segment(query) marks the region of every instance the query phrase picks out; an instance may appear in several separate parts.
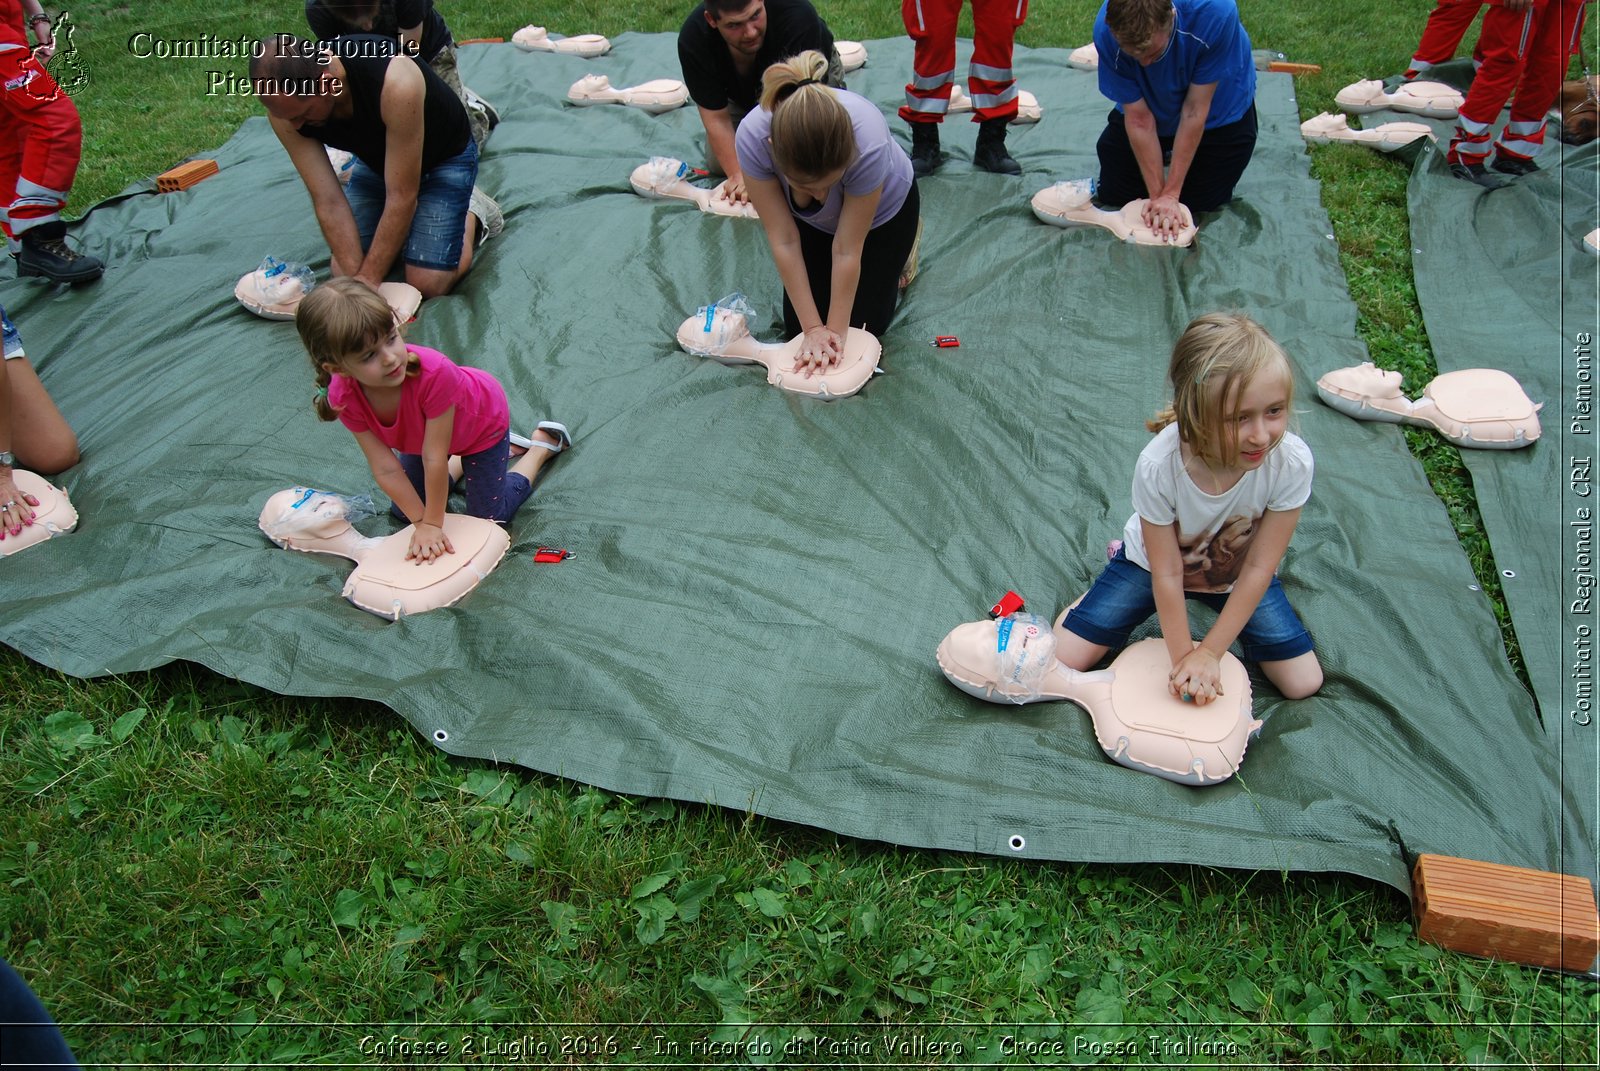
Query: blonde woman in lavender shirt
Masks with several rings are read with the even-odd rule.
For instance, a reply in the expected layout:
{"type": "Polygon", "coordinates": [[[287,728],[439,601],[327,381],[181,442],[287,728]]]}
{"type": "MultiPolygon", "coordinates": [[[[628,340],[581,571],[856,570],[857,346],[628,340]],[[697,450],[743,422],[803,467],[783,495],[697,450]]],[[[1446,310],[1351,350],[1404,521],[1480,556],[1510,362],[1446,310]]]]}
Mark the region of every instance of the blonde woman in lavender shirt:
{"type": "Polygon", "coordinates": [[[829,61],[818,52],[807,52],[766,70],[760,107],[743,118],[736,135],[736,147],[750,199],[761,217],[784,289],[784,315],[787,334],[805,336],[796,367],[825,368],[839,361],[847,328],[854,325],[880,336],[889,328],[898,296],[898,281],[914,244],[919,217],[919,199],[909,157],[893,138],[877,105],[859,95],[825,85],[829,61]]]}

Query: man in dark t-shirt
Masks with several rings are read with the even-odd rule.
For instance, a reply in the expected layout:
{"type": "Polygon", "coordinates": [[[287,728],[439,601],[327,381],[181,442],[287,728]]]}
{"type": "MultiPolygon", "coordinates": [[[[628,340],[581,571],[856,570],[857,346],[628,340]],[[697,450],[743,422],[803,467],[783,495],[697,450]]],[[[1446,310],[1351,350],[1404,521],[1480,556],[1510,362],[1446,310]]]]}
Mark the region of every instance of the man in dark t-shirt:
{"type": "Polygon", "coordinates": [[[352,276],[376,288],[403,257],[405,280],[427,297],[446,294],[470,268],[476,243],[497,233],[503,222],[498,206],[474,186],[478,158],[465,109],[454,92],[433,71],[414,56],[393,54],[393,47],[375,36],[345,38],[347,46],[335,52],[284,33],[261,40],[250,63],[250,77],[273,129],[306,186],[330,252],[333,275],[352,276]],[[342,187],[326,151],[331,145],[356,156],[348,184],[342,187]]]}
{"type": "Polygon", "coordinates": [[[318,41],[329,42],[351,34],[377,34],[396,42],[401,50],[429,65],[461,98],[471,121],[474,140],[481,152],[490,132],[499,121],[498,111],[462,83],[452,33],[431,0],[305,0],[305,14],[308,25],[318,41]]]}
{"type": "Polygon", "coordinates": [[[748,202],[734,144],[734,133],[740,119],[759,104],[762,75],[771,65],[809,50],[819,51],[830,60],[826,83],[837,88],[844,88],[843,71],[830,30],[808,0],[704,0],[689,15],[679,33],[678,50],[684,80],[699,112],[714,161],[727,177],[726,196],[737,203],[748,202]]]}

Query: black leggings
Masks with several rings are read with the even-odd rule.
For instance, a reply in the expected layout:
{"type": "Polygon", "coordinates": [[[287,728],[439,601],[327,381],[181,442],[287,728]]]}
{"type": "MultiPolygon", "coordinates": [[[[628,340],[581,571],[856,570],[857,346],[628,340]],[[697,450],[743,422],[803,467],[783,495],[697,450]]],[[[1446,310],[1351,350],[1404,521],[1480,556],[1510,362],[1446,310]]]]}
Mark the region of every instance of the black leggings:
{"type": "MultiPolygon", "coordinates": [[[[899,279],[916,238],[920,200],[914,180],[900,211],[887,221],[870,230],[863,245],[859,278],[849,324],[880,337],[886,332],[895,310],[899,292],[899,279]]],[[[796,219],[804,262],[813,298],[824,323],[828,320],[831,297],[832,251],[834,236],[796,219]]],[[[783,297],[784,323],[788,338],[800,335],[802,328],[786,291],[783,297]]]]}

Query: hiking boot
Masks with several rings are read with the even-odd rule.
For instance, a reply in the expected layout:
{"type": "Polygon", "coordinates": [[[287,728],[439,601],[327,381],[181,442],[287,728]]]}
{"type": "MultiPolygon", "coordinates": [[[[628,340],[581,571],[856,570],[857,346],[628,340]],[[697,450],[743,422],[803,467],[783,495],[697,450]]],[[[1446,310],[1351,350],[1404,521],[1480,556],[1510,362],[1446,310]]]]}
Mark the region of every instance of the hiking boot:
{"type": "Polygon", "coordinates": [[[1007,153],[1005,142],[1007,118],[982,120],[973,157],[974,165],[990,172],[1007,175],[1021,175],[1021,165],[1007,153]]]}
{"type": "Polygon", "coordinates": [[[910,155],[914,173],[919,178],[926,177],[938,168],[942,160],[942,153],[940,149],[938,123],[910,123],[912,138],[912,149],[910,155]]]}
{"type": "Polygon", "coordinates": [[[65,243],[65,224],[60,221],[52,221],[32,228],[20,235],[21,249],[17,259],[19,277],[40,276],[59,283],[76,283],[94,280],[103,275],[104,265],[97,257],[79,253],[65,243]]]}
{"type": "Polygon", "coordinates": [[[1503,152],[1497,152],[1493,162],[1490,166],[1492,170],[1509,176],[1518,177],[1536,172],[1541,169],[1532,159],[1503,152]]]}
{"type": "Polygon", "coordinates": [[[1457,161],[1449,164],[1450,173],[1454,176],[1476,184],[1487,189],[1496,189],[1506,185],[1506,181],[1498,176],[1489,172],[1481,162],[1470,163],[1457,161]]]}
{"type": "Polygon", "coordinates": [[[504,226],[504,217],[499,205],[478,187],[474,185],[469,202],[469,212],[479,220],[479,232],[475,244],[475,248],[502,233],[504,226]]]}

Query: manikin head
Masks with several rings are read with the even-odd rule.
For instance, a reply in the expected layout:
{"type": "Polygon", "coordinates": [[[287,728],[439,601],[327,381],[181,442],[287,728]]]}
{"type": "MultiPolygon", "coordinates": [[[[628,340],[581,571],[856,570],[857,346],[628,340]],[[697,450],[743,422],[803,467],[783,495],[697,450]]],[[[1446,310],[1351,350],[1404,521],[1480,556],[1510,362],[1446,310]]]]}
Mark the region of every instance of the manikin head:
{"type": "Polygon", "coordinates": [[[763,45],[767,27],[765,0],[704,0],[704,12],[707,22],[718,31],[732,52],[748,57],[754,57],[763,45]]]}
{"type": "Polygon", "coordinates": [[[822,201],[829,187],[838,182],[858,153],[854,129],[849,114],[832,89],[824,84],[829,60],[814,49],[769,67],[763,76],[762,107],[772,113],[770,143],[773,166],[789,180],[790,185],[822,201]]]}
{"type": "Polygon", "coordinates": [[[1174,28],[1176,12],[1170,0],[1108,0],[1106,16],[1107,25],[1122,52],[1147,67],[1165,54],[1174,28]]]}
{"type": "Polygon", "coordinates": [[[1168,375],[1173,391],[1173,403],[1146,425],[1154,432],[1176,421],[1182,441],[1209,466],[1219,469],[1252,469],[1263,463],[1287,430],[1293,399],[1293,377],[1286,354],[1265,328],[1241,313],[1211,313],[1192,320],[1173,348],[1168,375]]]}
{"type": "Polygon", "coordinates": [[[326,392],[334,373],[346,374],[366,388],[396,387],[407,377],[417,375],[419,361],[405,348],[398,318],[386,299],[355,278],[340,276],[315,289],[301,300],[295,315],[296,327],[315,372],[317,388],[313,401],[318,414],[324,421],[337,419],[337,411],[330,406],[326,392]],[[399,367],[399,376],[390,374],[399,367]]]}
{"type": "Polygon", "coordinates": [[[260,40],[253,51],[249,71],[254,91],[269,114],[298,128],[305,123],[322,123],[332,116],[346,92],[342,65],[334,55],[315,44],[289,34],[275,34],[260,40]]]}
{"type": "Polygon", "coordinates": [[[351,527],[345,499],[338,495],[306,488],[297,487],[281,491],[269,497],[262,510],[258,524],[269,537],[283,545],[291,545],[297,540],[335,538],[351,527]]]}

